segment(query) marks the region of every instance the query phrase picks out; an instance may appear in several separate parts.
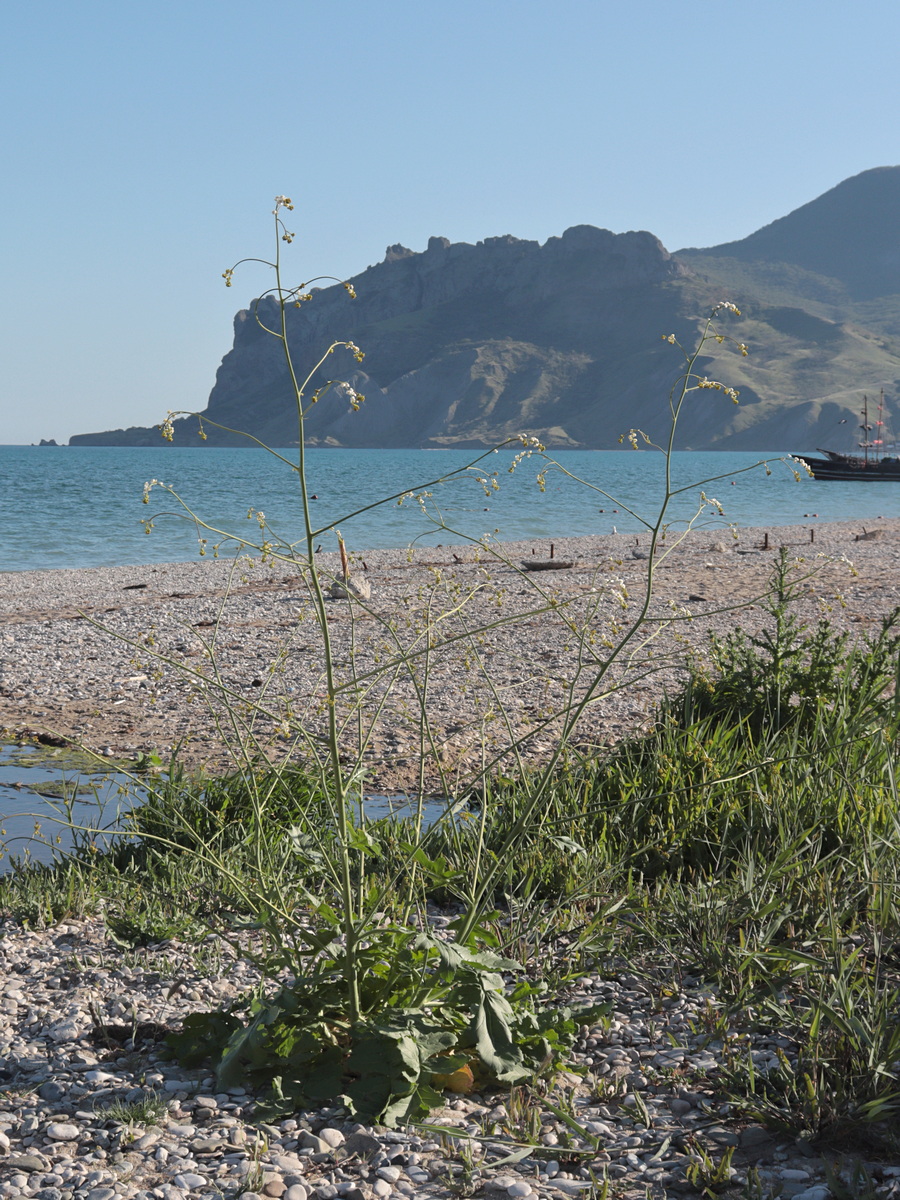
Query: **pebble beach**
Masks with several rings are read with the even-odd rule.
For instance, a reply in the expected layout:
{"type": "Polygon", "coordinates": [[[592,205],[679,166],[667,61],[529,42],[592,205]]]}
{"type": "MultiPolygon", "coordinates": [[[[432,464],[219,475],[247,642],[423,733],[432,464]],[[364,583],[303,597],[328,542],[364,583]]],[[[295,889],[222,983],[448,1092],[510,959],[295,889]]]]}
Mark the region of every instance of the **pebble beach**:
{"type": "MultiPolygon", "coordinates": [[[[550,1111],[541,1112],[533,1150],[515,1162],[491,1166],[518,1145],[508,1096],[450,1096],[426,1129],[391,1131],[358,1124],[334,1108],[302,1113],[271,1126],[257,1121],[252,1096],[239,1087],[221,1093],[210,1073],[174,1065],[161,1054],[160,1038],[189,1012],[226,1003],[258,982],[251,963],[213,935],[198,946],[170,941],[128,952],[113,942],[101,921],[77,921],[32,931],[8,921],[0,925],[0,1196],[61,1200],[180,1200],[191,1195],[298,1200],[450,1197],[463,1185],[486,1197],[589,1197],[596,1180],[609,1179],[610,1195],[624,1200],[692,1193],[685,1174],[699,1147],[717,1158],[731,1149],[731,1183],[722,1194],[743,1197],[752,1174],[765,1195],[824,1200],[831,1196],[821,1156],[752,1124],[736,1129],[716,1091],[716,1076],[731,1048],[728,1037],[703,1032],[718,1004],[714,991],[673,964],[654,964],[672,980],[662,993],[642,964],[611,962],[571,984],[571,1000],[609,1002],[610,1021],[582,1027],[566,1085],[583,1138],[550,1111]],[[143,1121],[125,1118],[146,1104],[143,1121]]],[[[304,581],[288,564],[203,562],[0,574],[0,724],[7,739],[64,738],[111,759],[181,748],[187,762],[223,770],[233,761],[216,726],[222,690],[246,709],[266,753],[291,749],[285,718],[314,727],[321,716],[322,669],[304,581]]],[[[446,772],[464,771],[480,737],[494,737],[490,703],[502,696],[512,727],[536,760],[550,752],[560,699],[589,685],[577,671],[592,648],[639,612],[650,558],[647,537],[609,535],[538,543],[380,551],[354,557],[350,570],[371,586],[371,599],[326,602],[338,669],[364,676],[393,645],[414,661],[426,612],[446,629],[428,681],[434,735],[446,772]],[[493,626],[485,637],[461,637],[459,607],[471,624],[493,626]],[[565,614],[576,615],[598,638],[574,637],[565,614]],[[557,563],[554,569],[526,571],[528,562],[557,563]]],[[[646,723],[658,698],[681,679],[686,654],[702,654],[711,633],[758,629],[766,617],[761,602],[780,546],[804,562],[799,614],[863,636],[900,604],[900,518],[759,529],[696,531],[657,555],[648,633],[615,675],[630,686],[594,697],[576,734],[584,745],[607,743],[646,723]]],[[[403,790],[416,774],[415,679],[401,680],[374,723],[366,760],[373,787],[403,790]]],[[[877,1161],[866,1164],[880,1197],[900,1197],[900,1165],[877,1161]]],[[[792,1050],[789,1038],[759,1037],[750,1047],[761,1068],[792,1050]]],[[[451,918],[435,909],[424,917],[439,932],[451,918]]],[[[337,556],[321,557],[325,576],[341,575],[337,556]]]]}
{"type": "MultiPolygon", "coordinates": [[[[165,759],[177,747],[184,763],[222,770],[237,761],[222,736],[221,697],[253,710],[252,727],[261,751],[282,756],[295,728],[322,729],[324,689],[321,649],[308,590],[293,564],[203,560],[193,562],[0,574],[0,728],[9,740],[40,736],[66,739],[112,759],[154,753],[165,759]]],[[[417,689],[421,684],[425,622],[436,623],[429,663],[428,697],[432,734],[447,771],[462,771],[484,742],[501,735],[490,722],[500,700],[535,762],[550,751],[556,726],[548,716],[587,688],[606,656],[603,638],[615,643],[642,606],[648,563],[648,538],[624,534],[557,541],[377,551],[354,556],[350,570],[371,586],[370,601],[327,600],[328,620],[339,679],[370,713],[382,702],[384,683],[353,684],[400,654],[410,655],[373,725],[364,757],[372,787],[401,791],[417,780],[417,689]],[[525,563],[570,563],[565,569],[527,571],[525,563]],[[593,632],[593,638],[572,637],[571,620],[593,632]],[[493,626],[483,637],[470,634],[486,622],[493,626]]],[[[647,635],[633,642],[610,678],[633,680],[628,689],[609,693],[608,680],[583,714],[577,736],[586,744],[612,741],[644,722],[664,690],[676,687],[686,652],[703,652],[711,634],[723,635],[739,625],[751,633],[765,619],[761,604],[780,545],[802,561],[800,573],[808,576],[797,612],[813,624],[823,614],[836,627],[861,633],[900,604],[900,518],[761,529],[695,531],[657,556],[647,635]]],[[[341,575],[337,554],[318,560],[326,582],[341,575]]]]}
{"type": "MultiPolygon", "coordinates": [[[[272,1125],[255,1118],[253,1097],[240,1087],[221,1092],[209,1072],[186,1069],[160,1056],[159,1034],[193,1010],[224,1004],[257,982],[252,966],[211,937],[198,948],[170,942],[126,953],[110,942],[101,923],[76,922],[39,932],[0,926],[0,1196],[57,1200],[185,1200],[190,1196],[283,1200],[377,1200],[456,1197],[462,1184],[472,1193],[497,1199],[591,1197],[595,1183],[607,1178],[616,1200],[696,1194],[685,1174],[699,1147],[717,1161],[731,1150],[731,1183],[719,1194],[739,1200],[751,1176],[759,1181],[758,1196],[826,1200],[831,1196],[820,1155],[753,1123],[735,1129],[716,1093],[716,1077],[729,1049],[726,1038],[711,1039],[703,1028],[718,1004],[714,992],[688,974],[665,993],[621,962],[575,981],[566,999],[611,1005],[609,1023],[583,1027],[568,1072],[560,1081],[583,1137],[551,1111],[542,1112],[530,1150],[506,1093],[452,1097],[421,1127],[393,1131],[361,1124],[332,1109],[304,1112],[272,1125]],[[154,1114],[141,1120],[123,1119],[123,1108],[150,1103],[154,1114]],[[524,1144],[527,1153],[515,1163],[499,1163],[524,1144]]],[[[867,1162],[880,1197],[900,1197],[900,1164],[867,1162]]],[[[792,1050],[790,1038],[758,1038],[751,1047],[760,1070],[792,1050]]],[[[432,927],[447,925],[448,916],[429,914],[432,927]]]]}

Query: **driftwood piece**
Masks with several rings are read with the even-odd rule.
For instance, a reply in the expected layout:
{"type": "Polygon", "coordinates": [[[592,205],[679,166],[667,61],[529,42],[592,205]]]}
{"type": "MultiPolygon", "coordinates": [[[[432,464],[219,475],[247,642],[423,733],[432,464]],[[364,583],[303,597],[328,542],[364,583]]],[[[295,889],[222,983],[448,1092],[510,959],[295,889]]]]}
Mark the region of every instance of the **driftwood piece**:
{"type": "Polygon", "coordinates": [[[529,571],[539,571],[550,570],[571,569],[574,565],[573,561],[558,560],[554,559],[546,560],[522,560],[521,565],[522,569],[529,571]]]}

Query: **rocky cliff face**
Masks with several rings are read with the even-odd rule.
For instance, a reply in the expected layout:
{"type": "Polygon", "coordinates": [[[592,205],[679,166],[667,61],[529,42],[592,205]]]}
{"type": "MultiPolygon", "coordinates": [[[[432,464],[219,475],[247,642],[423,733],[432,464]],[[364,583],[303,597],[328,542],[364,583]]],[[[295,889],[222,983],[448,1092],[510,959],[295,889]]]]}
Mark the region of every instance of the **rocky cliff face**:
{"type": "MultiPolygon", "coordinates": [[[[422,254],[397,245],[389,247],[383,261],[354,278],[355,302],[341,285],[315,292],[313,300],[288,312],[290,346],[297,365],[306,369],[333,340],[353,340],[367,353],[361,366],[342,350],[327,360],[328,376],[349,381],[367,400],[358,413],[332,391],[310,413],[305,434],[311,443],[353,446],[481,445],[526,429],[557,445],[583,445],[603,436],[604,417],[597,411],[598,383],[614,404],[622,365],[660,337],[652,313],[673,309],[664,289],[689,273],[648,233],[617,234],[583,225],[541,244],[505,235],[469,246],[433,237],[422,254]]],[[[246,430],[274,445],[297,441],[297,423],[281,347],[259,324],[273,325],[278,310],[272,300],[235,317],[233,346],[220,365],[204,418],[233,429],[246,430]]],[[[132,430],[73,438],[73,444],[97,444],[100,438],[131,444],[156,441],[155,431],[132,430]]],[[[240,438],[207,425],[209,444],[241,444],[240,438]]],[[[175,430],[195,440],[196,422],[183,422],[175,430]]]]}
{"type": "MultiPolygon", "coordinates": [[[[619,320],[624,300],[686,274],[651,234],[616,235],[590,227],[576,227],[542,245],[502,236],[471,246],[433,237],[423,254],[392,245],[382,262],[354,278],[355,302],[339,286],[323,290],[299,310],[290,310],[289,338],[296,363],[312,363],[332,340],[354,340],[367,354],[361,367],[341,351],[328,361],[328,375],[348,380],[367,400],[358,413],[332,394],[310,413],[306,436],[314,442],[359,446],[405,446],[480,443],[518,432],[524,426],[558,444],[582,443],[584,436],[558,427],[560,408],[569,420],[591,401],[591,367],[630,334],[619,320]]],[[[244,429],[248,411],[267,440],[296,441],[297,429],[280,345],[262,331],[251,312],[236,318],[234,346],[221,365],[206,413],[211,420],[244,429]]],[[[265,324],[274,317],[274,303],[259,310],[265,324]]]]}
{"type": "MultiPolygon", "coordinates": [[[[900,227],[900,168],[888,168],[860,175],[740,243],[672,256],[649,232],[616,234],[589,226],[576,226],[542,244],[504,235],[469,246],[434,236],[421,254],[394,244],[382,260],[353,279],[356,301],[340,285],[315,292],[312,300],[288,311],[289,340],[297,368],[304,376],[332,341],[352,340],[366,352],[362,365],[344,351],[334,353],[311,383],[310,392],[330,378],[345,380],[367,398],[358,412],[336,388],[309,411],[304,434],[311,445],[394,447],[490,445],[525,431],[552,446],[610,448],[634,425],[659,441],[667,432],[669,390],[682,364],[660,335],[674,332],[687,345],[695,339],[699,320],[721,298],[740,300],[745,317],[729,331],[752,347],[749,360],[714,353],[700,368],[742,389],[739,409],[706,392],[694,396],[682,423],[679,443],[683,448],[806,449],[831,440],[837,420],[856,413],[860,393],[885,388],[890,404],[900,381],[900,276],[895,229],[900,227]]],[[[260,326],[276,324],[277,307],[267,300],[235,317],[233,346],[221,363],[204,417],[210,445],[241,445],[243,430],[273,445],[289,445],[298,439],[297,417],[280,344],[260,326]]],[[[70,444],[159,444],[157,429],[135,429],[74,437],[70,444]]],[[[198,445],[195,420],[176,423],[176,444],[198,445]]]]}

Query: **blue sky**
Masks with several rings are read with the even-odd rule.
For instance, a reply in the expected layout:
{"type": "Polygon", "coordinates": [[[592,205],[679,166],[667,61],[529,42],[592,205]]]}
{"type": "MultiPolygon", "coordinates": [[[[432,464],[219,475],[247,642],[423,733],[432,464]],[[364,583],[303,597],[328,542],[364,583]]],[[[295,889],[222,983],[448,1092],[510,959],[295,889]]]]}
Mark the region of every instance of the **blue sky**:
{"type": "Polygon", "coordinates": [[[652,231],[671,250],[743,237],[864,169],[900,162],[899,6],[895,0],[757,0],[752,4],[705,0],[277,0],[258,5],[230,0],[7,0],[1,5],[0,96],[4,113],[0,337],[0,443],[19,443],[160,420],[168,409],[203,409],[220,360],[230,347],[232,315],[268,282],[250,269],[226,292],[220,273],[238,257],[268,253],[272,198],[282,192],[295,200],[292,276],[351,275],[380,260],[395,241],[421,251],[432,234],[469,242],[507,233],[543,241],[574,224],[652,231]]]}

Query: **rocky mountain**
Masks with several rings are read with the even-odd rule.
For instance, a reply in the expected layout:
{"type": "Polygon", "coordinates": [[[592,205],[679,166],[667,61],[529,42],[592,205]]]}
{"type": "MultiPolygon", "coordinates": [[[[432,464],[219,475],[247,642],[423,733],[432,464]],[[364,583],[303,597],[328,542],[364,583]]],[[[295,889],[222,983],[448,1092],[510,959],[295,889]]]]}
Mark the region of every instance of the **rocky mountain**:
{"type": "MultiPolygon", "coordinates": [[[[740,242],[671,254],[648,232],[618,234],[580,225],[542,244],[506,236],[468,245],[433,237],[421,254],[395,244],[381,262],[352,279],[356,300],[340,285],[317,291],[309,302],[288,310],[289,340],[297,367],[307,371],[333,340],[352,340],[367,354],[361,365],[346,351],[336,351],[311,387],[331,378],[346,380],[366,401],[354,412],[345,393],[334,388],[309,410],[305,433],[309,444],[358,447],[481,446],[527,431],[555,447],[613,448],[622,432],[637,425],[656,440],[666,435],[668,392],[681,367],[677,352],[660,337],[671,332],[690,344],[711,305],[723,298],[739,301],[744,316],[729,322],[729,332],[752,348],[749,359],[719,348],[700,367],[742,390],[737,408],[716,392],[695,393],[679,431],[681,448],[804,449],[833,440],[842,419],[852,428],[863,391],[885,390],[890,409],[900,383],[900,166],[865,172],[740,242]]],[[[289,445],[298,439],[297,421],[280,343],[260,326],[274,324],[277,306],[268,300],[235,317],[233,346],[223,360],[203,416],[209,445],[240,445],[243,430],[273,445],[289,445]]],[[[73,436],[71,445],[157,444],[159,431],[152,427],[73,436]]],[[[175,444],[198,445],[196,419],[177,422],[175,444]]]]}

